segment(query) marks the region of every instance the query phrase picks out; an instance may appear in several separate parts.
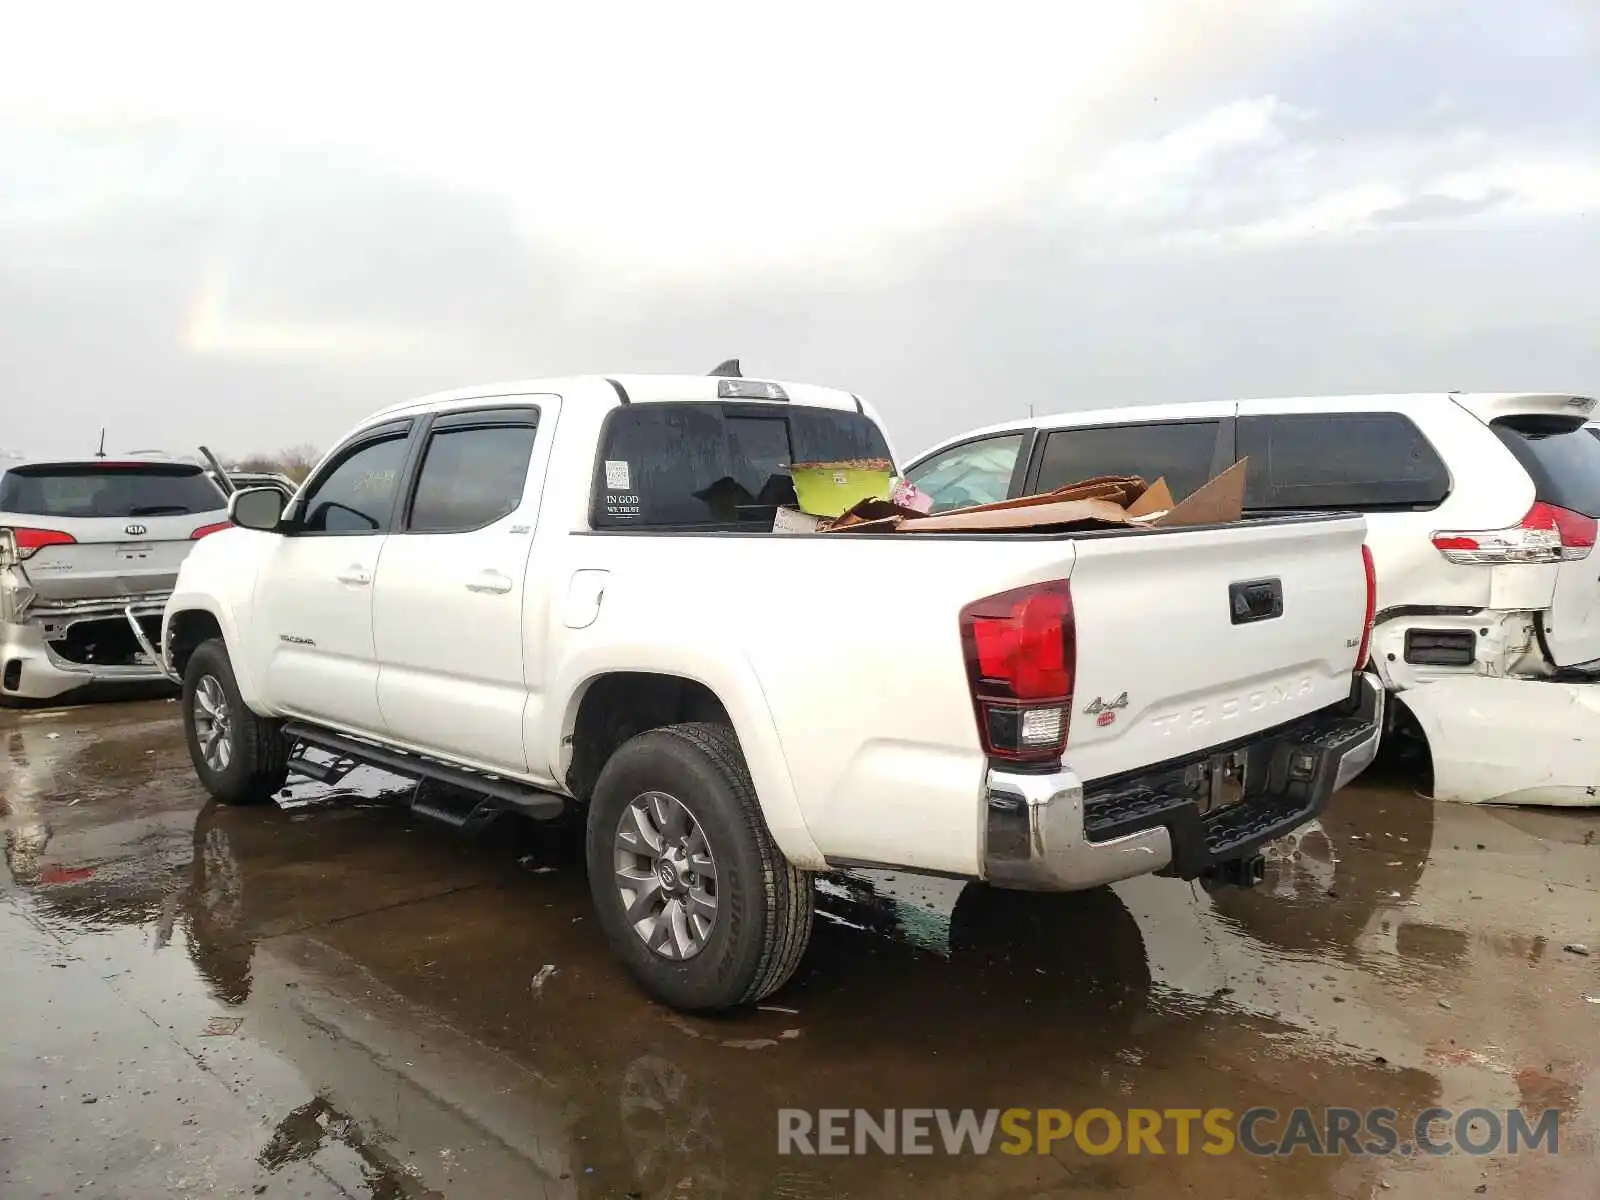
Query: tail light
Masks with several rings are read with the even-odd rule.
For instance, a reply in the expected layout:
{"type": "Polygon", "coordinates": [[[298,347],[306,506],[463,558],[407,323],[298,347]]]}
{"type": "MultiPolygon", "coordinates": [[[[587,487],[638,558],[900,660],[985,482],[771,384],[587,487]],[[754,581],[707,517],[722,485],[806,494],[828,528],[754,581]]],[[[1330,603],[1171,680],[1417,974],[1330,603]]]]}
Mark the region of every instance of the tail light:
{"type": "Polygon", "coordinates": [[[76,544],[76,539],[65,532],[53,530],[32,528],[12,528],[10,531],[19,559],[25,560],[31,557],[39,550],[48,546],[76,544]]]}
{"type": "Polygon", "coordinates": [[[1069,728],[1075,668],[1075,624],[1068,582],[1054,581],[1005,592],[968,604],[960,612],[960,629],[981,743],[989,756],[1013,762],[1041,762],[1059,759],[1065,747],[1069,728]]]}
{"type": "Polygon", "coordinates": [[[1354,670],[1358,672],[1365,668],[1369,656],[1371,640],[1376,613],[1377,593],[1377,583],[1374,562],[1370,548],[1363,542],[1362,551],[1366,591],[1364,623],[1354,670]]]}
{"type": "Polygon", "coordinates": [[[197,527],[190,535],[190,540],[197,540],[206,536],[232,527],[231,520],[197,527]]]}
{"type": "Polygon", "coordinates": [[[1542,502],[1536,502],[1518,525],[1498,530],[1437,532],[1432,535],[1432,542],[1449,562],[1461,564],[1543,564],[1586,559],[1596,542],[1597,522],[1595,518],[1542,502]]]}

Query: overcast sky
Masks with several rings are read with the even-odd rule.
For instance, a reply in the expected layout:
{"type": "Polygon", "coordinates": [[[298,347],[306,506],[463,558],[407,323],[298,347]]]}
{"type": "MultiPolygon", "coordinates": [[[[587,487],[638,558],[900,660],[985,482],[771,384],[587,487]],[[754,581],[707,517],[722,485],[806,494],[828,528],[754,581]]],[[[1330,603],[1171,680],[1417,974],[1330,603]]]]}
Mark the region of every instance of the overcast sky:
{"type": "Polygon", "coordinates": [[[217,447],[230,454],[332,439],[371,409],[446,386],[583,371],[703,371],[732,355],[753,375],[841,384],[877,403],[903,456],[961,430],[1026,413],[1149,401],[1372,390],[1539,389],[1600,393],[1600,6],[1590,0],[1220,0],[923,4],[620,3],[420,6],[284,1],[250,7],[201,3],[0,3],[0,448],[36,453],[88,451],[104,424],[112,449],[217,447]]]}

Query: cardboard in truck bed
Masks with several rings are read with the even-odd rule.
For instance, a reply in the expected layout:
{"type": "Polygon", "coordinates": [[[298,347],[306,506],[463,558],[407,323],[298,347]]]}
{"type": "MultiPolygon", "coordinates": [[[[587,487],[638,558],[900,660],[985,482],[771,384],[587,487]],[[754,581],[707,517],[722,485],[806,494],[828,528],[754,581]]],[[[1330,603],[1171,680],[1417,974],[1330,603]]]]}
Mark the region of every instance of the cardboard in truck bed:
{"type": "Polygon", "coordinates": [[[921,519],[928,514],[886,500],[867,498],[858,502],[838,518],[821,522],[822,527],[839,528],[870,521],[878,521],[890,518],[921,519]]]}
{"type": "MultiPolygon", "coordinates": [[[[868,500],[858,504],[837,520],[819,527],[820,531],[839,530],[870,524],[873,532],[899,528],[898,518],[905,518],[908,531],[914,521],[918,530],[933,531],[949,527],[949,518],[965,522],[976,519],[984,528],[1013,528],[1015,518],[997,518],[990,515],[1025,509],[1032,513],[1046,505],[1057,506],[1069,502],[1106,502],[1119,508],[1148,491],[1142,479],[1128,476],[1101,476],[1067,485],[1054,491],[952,510],[931,516],[884,502],[868,500]],[[929,519],[940,523],[929,530],[920,523],[929,519]]],[[[1092,514],[1086,519],[1095,520],[1102,510],[1085,510],[1092,514]]],[[[1037,516],[1026,519],[1028,528],[1038,523],[1037,516]]],[[[1065,511],[1053,506],[1051,515],[1065,511]]],[[[1085,519],[1068,515],[1068,521],[1085,519]]],[[[1058,516],[1051,523],[1060,524],[1058,516]]]]}
{"type": "Polygon", "coordinates": [[[773,528],[774,533],[813,533],[818,531],[823,523],[822,519],[802,512],[796,508],[781,506],[776,510],[773,528]]]}
{"type": "Polygon", "coordinates": [[[1104,481],[1094,480],[1042,495],[920,517],[893,516],[835,527],[836,532],[898,532],[913,533],[986,532],[1107,527],[1134,525],[1150,528],[1172,528],[1233,522],[1242,515],[1246,462],[1243,458],[1180,502],[1174,503],[1164,478],[1154,482],[1127,505],[1106,498],[1060,498],[1063,493],[1070,495],[1087,485],[1095,492],[1104,481]]]}
{"type": "Polygon", "coordinates": [[[1073,500],[1104,499],[1125,507],[1134,501],[1147,490],[1143,478],[1128,476],[1102,476],[1076,482],[1047,493],[1041,493],[948,511],[940,516],[1005,510],[1073,500]]]}
{"type": "Polygon", "coordinates": [[[1174,501],[1164,477],[1160,477],[1131,504],[1127,505],[1127,512],[1130,518],[1153,518],[1171,510],[1174,505],[1174,501]]]}
{"type": "Polygon", "coordinates": [[[882,522],[887,519],[906,518],[918,518],[926,514],[885,500],[869,498],[859,501],[837,518],[819,517],[791,507],[781,506],[776,510],[773,533],[813,533],[849,527],[868,522],[882,522]]]}
{"type": "Polygon", "coordinates": [[[1126,509],[1112,501],[1097,499],[1057,501],[1013,508],[955,511],[911,520],[891,517],[892,527],[899,532],[911,533],[1012,531],[1086,525],[1119,525],[1128,523],[1126,509]]]}
{"type": "MultiPolygon", "coordinates": [[[[1170,507],[1166,513],[1145,523],[1158,527],[1175,527],[1233,523],[1242,517],[1248,459],[1244,457],[1205,484],[1181,502],[1171,506],[1170,492],[1166,499],[1170,507]]],[[[1133,517],[1139,516],[1137,503],[1128,513],[1133,517]]],[[[1158,481],[1165,489],[1165,481],[1158,481]]]]}

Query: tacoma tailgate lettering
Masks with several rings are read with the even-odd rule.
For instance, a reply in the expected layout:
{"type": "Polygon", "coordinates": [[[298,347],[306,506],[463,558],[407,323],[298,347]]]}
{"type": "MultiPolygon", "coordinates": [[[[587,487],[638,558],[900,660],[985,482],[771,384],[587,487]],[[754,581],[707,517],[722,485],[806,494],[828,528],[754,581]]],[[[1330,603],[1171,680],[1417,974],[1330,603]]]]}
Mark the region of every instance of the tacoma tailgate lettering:
{"type": "Polygon", "coordinates": [[[1245,714],[1258,713],[1269,708],[1304,698],[1314,693],[1315,686],[1311,676],[1304,676],[1295,681],[1275,684],[1237,696],[1214,700],[1182,709],[1153,715],[1151,724],[1165,735],[1180,731],[1191,731],[1230,720],[1245,714]]]}

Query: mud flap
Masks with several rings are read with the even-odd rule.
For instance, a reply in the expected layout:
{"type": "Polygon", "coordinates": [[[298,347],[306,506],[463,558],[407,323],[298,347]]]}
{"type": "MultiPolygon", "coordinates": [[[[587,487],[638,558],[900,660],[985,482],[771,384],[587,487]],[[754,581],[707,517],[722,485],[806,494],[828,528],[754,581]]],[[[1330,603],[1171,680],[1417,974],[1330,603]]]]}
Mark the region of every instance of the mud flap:
{"type": "Polygon", "coordinates": [[[1565,806],[1600,806],[1600,685],[1473,676],[1435,681],[1403,692],[1398,697],[1416,718],[1426,736],[1433,763],[1435,799],[1465,802],[1565,806]]]}

